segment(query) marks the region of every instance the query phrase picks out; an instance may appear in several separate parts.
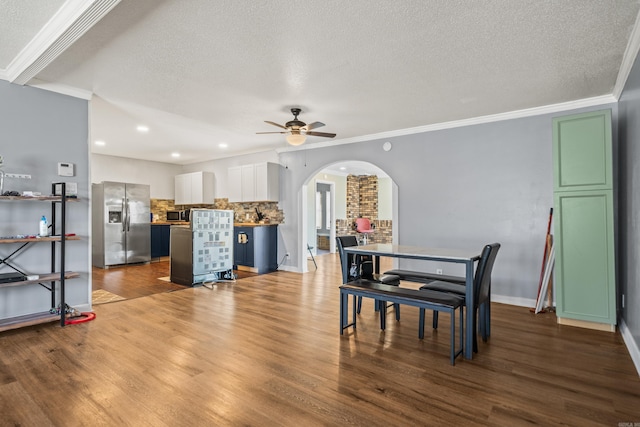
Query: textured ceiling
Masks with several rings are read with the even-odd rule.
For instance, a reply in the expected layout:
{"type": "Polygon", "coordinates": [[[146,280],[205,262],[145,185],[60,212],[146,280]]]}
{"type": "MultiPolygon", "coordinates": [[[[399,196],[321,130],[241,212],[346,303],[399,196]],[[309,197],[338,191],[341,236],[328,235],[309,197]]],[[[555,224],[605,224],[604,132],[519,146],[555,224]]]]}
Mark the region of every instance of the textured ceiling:
{"type": "Polygon", "coordinates": [[[0,5],[0,67],[5,70],[11,62],[36,35],[41,29],[57,11],[64,2],[64,0],[1,0],[0,5]]]}
{"type": "MultiPolygon", "coordinates": [[[[279,130],[263,121],[282,123],[292,119],[289,108],[302,107],[301,121],[322,121],[327,125],[316,130],[338,134],[335,140],[342,141],[375,134],[567,102],[612,94],[619,72],[626,51],[639,9],[638,1],[533,0],[471,1],[439,0],[268,1],[228,0],[123,0],[36,76],[37,81],[92,93],[91,138],[107,142],[103,147],[93,146],[93,152],[181,164],[288,146],[281,135],[258,135],[254,132],[279,130]],[[146,135],[135,132],[136,124],[145,124],[151,129],[146,135]],[[181,158],[173,159],[170,152],[180,152],[181,158]]],[[[32,24],[43,21],[38,6],[48,1],[7,2],[15,11],[19,3],[37,14],[21,17],[32,24]]],[[[6,30],[14,34],[11,41],[26,38],[19,26],[4,27],[5,13],[0,9],[0,37],[6,30]]],[[[15,41],[12,48],[0,49],[1,68],[15,49],[15,41]]],[[[306,146],[326,140],[318,137],[309,137],[306,146]]]]}

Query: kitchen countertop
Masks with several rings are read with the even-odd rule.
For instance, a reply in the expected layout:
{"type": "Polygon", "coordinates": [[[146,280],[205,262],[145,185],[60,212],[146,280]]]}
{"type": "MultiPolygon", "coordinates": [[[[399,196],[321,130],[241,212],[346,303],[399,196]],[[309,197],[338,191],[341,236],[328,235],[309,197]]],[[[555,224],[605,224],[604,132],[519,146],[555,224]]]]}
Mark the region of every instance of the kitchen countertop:
{"type": "Polygon", "coordinates": [[[249,227],[268,226],[276,226],[280,224],[276,223],[266,223],[262,224],[253,222],[250,222],[246,223],[234,223],[234,226],[237,227],[249,227]]]}
{"type": "Polygon", "coordinates": [[[181,221],[155,221],[157,222],[152,222],[149,224],[154,225],[190,225],[190,223],[189,222],[181,221]]]}
{"type": "MultiPolygon", "coordinates": [[[[241,223],[234,223],[234,227],[248,227],[271,226],[276,226],[280,224],[276,223],[267,223],[263,224],[251,222],[241,223]]],[[[150,223],[152,225],[190,225],[190,222],[178,221],[158,221],[150,223]]]]}

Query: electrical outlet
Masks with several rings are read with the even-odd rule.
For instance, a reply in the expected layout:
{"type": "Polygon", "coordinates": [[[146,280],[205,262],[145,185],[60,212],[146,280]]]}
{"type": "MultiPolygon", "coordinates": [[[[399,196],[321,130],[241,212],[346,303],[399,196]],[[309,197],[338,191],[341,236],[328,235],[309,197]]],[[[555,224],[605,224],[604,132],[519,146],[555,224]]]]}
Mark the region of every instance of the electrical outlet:
{"type": "Polygon", "coordinates": [[[443,270],[441,269],[436,269],[436,273],[439,275],[442,275],[443,274],[443,270]]]}
{"type": "Polygon", "coordinates": [[[290,254],[287,252],[285,256],[287,257],[285,258],[289,258],[290,254]]]}
{"type": "Polygon", "coordinates": [[[5,178],[14,178],[27,179],[31,179],[31,175],[27,174],[21,174],[9,173],[5,173],[5,178]]]}

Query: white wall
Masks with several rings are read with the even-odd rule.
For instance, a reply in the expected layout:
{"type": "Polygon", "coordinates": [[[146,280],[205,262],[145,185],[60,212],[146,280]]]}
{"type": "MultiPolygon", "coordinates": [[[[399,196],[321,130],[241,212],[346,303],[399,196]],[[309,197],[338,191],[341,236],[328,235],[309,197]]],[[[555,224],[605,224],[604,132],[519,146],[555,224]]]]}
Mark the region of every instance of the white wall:
{"type": "Polygon", "coordinates": [[[216,184],[215,198],[228,198],[228,167],[239,166],[249,164],[268,162],[279,163],[278,155],[275,151],[271,150],[258,153],[243,155],[196,163],[183,166],[183,173],[203,171],[214,172],[216,184]]]}
{"type": "Polygon", "coordinates": [[[392,220],[392,187],[393,181],[388,177],[378,177],[378,220],[392,220]]]}
{"type": "Polygon", "coordinates": [[[123,182],[150,185],[150,190],[151,198],[158,199],[174,199],[174,176],[183,173],[183,167],[179,165],[127,158],[95,154],[91,154],[92,165],[91,170],[91,182],[96,183],[107,181],[123,182]]]}

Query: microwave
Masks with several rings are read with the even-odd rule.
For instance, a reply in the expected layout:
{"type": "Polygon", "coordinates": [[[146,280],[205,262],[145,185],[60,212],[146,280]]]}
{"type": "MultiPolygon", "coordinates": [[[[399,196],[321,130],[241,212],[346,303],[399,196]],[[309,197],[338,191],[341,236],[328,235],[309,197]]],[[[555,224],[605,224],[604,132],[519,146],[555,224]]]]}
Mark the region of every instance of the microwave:
{"type": "Polygon", "coordinates": [[[189,214],[190,210],[170,210],[166,212],[166,220],[169,221],[184,221],[188,222],[189,220],[189,214]]]}

